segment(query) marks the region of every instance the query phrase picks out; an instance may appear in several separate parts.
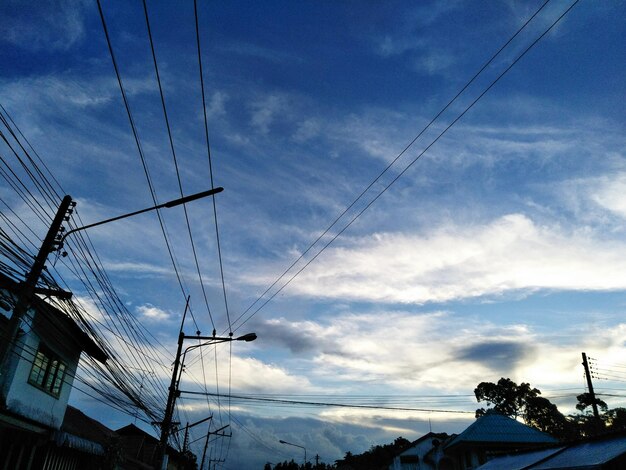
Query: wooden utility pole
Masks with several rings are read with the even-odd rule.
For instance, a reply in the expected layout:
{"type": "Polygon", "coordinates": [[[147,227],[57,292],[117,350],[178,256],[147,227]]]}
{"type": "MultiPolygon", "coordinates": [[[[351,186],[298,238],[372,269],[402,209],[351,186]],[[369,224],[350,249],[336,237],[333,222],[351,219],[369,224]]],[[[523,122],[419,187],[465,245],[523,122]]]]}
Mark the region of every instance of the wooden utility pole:
{"type": "Polygon", "coordinates": [[[2,401],[4,404],[4,383],[6,376],[9,359],[17,338],[22,319],[26,313],[31,303],[36,290],[36,286],[44,269],[49,254],[59,246],[61,238],[61,226],[64,220],[67,220],[72,210],[70,207],[73,206],[72,198],[67,194],[61,202],[56,214],[32,266],[23,283],[20,284],[20,291],[10,319],[8,323],[6,333],[0,346],[0,370],[2,386],[2,401]]]}
{"type": "Polygon", "coordinates": [[[591,400],[594,416],[598,424],[600,422],[600,418],[593,386],[587,358],[586,353],[582,352],[583,365],[585,372],[589,393],[591,400]]]}

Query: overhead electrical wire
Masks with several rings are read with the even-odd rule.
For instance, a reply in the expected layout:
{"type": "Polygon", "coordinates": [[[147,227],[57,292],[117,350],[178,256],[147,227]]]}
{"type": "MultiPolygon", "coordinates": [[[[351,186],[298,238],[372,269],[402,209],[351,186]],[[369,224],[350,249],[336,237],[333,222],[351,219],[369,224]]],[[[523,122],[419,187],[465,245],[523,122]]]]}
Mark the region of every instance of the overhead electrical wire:
{"type": "MultiPolygon", "coordinates": [[[[144,0],[143,5],[147,31],[160,98],[171,152],[174,164],[179,190],[182,198],[184,195],[178,160],[176,154],[165,98],[156,55],[153,37],[149,19],[147,4],[144,0]]],[[[186,205],[183,205],[186,225],[196,269],[208,314],[214,331],[216,327],[211,312],[200,268],[197,254],[186,205]]],[[[223,283],[224,299],[229,328],[230,330],[230,317],[228,311],[228,307],[224,281],[223,283]]],[[[213,188],[213,174],[209,150],[209,162],[211,182],[213,188]]],[[[220,268],[223,282],[223,269],[221,261],[221,251],[218,244],[218,248],[220,263],[220,268]]],[[[216,386],[219,391],[219,376],[217,372],[217,362],[216,364],[216,386]]],[[[208,125],[205,120],[205,131],[207,138],[207,148],[209,143],[208,138],[208,125]]],[[[217,215],[215,207],[215,198],[213,197],[214,214],[217,228],[217,215]]],[[[218,408],[221,423],[221,407],[218,401],[218,408]]],[[[204,98],[204,86],[201,84],[203,96],[204,98]]],[[[199,37],[197,34],[197,43],[199,47],[199,37]]],[[[198,54],[200,58],[200,49],[198,49],[198,54]]],[[[216,229],[216,234],[220,233],[216,229]]],[[[201,81],[202,79],[202,70],[201,72],[201,81]]],[[[196,322],[196,328],[199,329],[196,322]]],[[[205,106],[204,100],[202,105],[205,106]]],[[[195,320],[192,313],[192,318],[195,320]]]]}
{"type": "MultiPolygon", "coordinates": [[[[210,178],[211,187],[214,187],[214,182],[212,158],[210,147],[208,120],[206,109],[206,102],[205,91],[200,38],[199,27],[197,4],[197,0],[194,0],[194,13],[197,49],[197,53],[199,68],[199,73],[204,123],[204,127],[210,178]]],[[[217,248],[221,279],[225,308],[229,329],[231,333],[232,328],[227,298],[221,249],[220,235],[217,212],[216,198],[212,198],[217,248]]]]}
{"type": "MultiPolygon", "coordinates": [[[[214,175],[210,142],[205,87],[199,24],[197,0],[194,0],[194,19],[199,78],[202,103],[204,130],[211,187],[215,186],[214,179],[214,175]]],[[[217,208],[216,198],[213,196],[212,201],[217,250],[225,311],[228,324],[228,332],[232,335],[232,326],[226,288],[223,263],[217,208]]],[[[228,407],[229,425],[231,417],[231,404],[230,395],[232,388],[232,342],[229,346],[228,407]]],[[[216,378],[216,390],[219,395],[219,379],[217,367],[217,351],[214,347],[215,358],[216,378]]],[[[218,396],[218,409],[221,423],[221,404],[218,396]]],[[[224,457],[226,459],[228,456],[231,441],[229,439],[228,448],[224,457]]],[[[207,395],[207,406],[211,408],[209,399],[207,395]]],[[[202,364],[204,361],[202,355],[202,351],[200,351],[202,364]]],[[[204,386],[205,392],[207,391],[205,379],[204,386]]],[[[204,376],[204,363],[202,368],[204,376]]]]}
{"type": "MultiPolygon", "coordinates": [[[[2,124],[9,129],[9,133],[16,139],[22,152],[26,155],[27,159],[21,159],[21,167],[39,190],[42,198],[46,201],[49,208],[53,208],[57,202],[55,195],[59,194],[40,169],[38,164],[31,158],[29,152],[19,140],[21,139],[26,140],[23,134],[8,115],[5,108],[1,106],[2,124]],[[13,132],[11,126],[17,129],[18,133],[13,132]],[[35,170],[28,167],[29,163],[35,170]]],[[[18,233],[22,243],[27,243],[33,247],[37,247],[32,238],[27,236],[25,232],[15,224],[20,223],[35,236],[35,232],[31,229],[31,224],[28,224],[17,215],[6,201],[2,202],[14,216],[13,220],[8,219],[6,215],[2,212],[2,219],[15,235],[18,233]]],[[[103,384],[99,391],[102,395],[106,395],[105,384],[114,384],[118,387],[122,387],[132,397],[134,397],[132,389],[128,387],[132,378],[127,376],[120,379],[121,373],[110,370],[105,373],[101,370],[98,377],[100,382],[103,384]]],[[[83,328],[91,332],[90,336],[95,337],[102,344],[102,338],[97,328],[94,330],[89,322],[84,322],[84,314],[77,310],[72,314],[74,320],[79,322],[83,328]]],[[[19,192],[18,195],[23,200],[29,197],[30,207],[37,205],[44,209],[39,200],[33,193],[19,192]]],[[[128,356],[132,358],[135,357],[146,358],[152,356],[145,348],[150,342],[144,341],[142,346],[135,341],[135,348],[139,347],[141,350],[140,354],[135,353],[128,356]]],[[[22,272],[27,272],[32,264],[32,258],[28,256],[30,259],[22,259],[14,262],[21,264],[22,272]]],[[[45,284],[49,284],[55,287],[57,282],[52,279],[49,273],[44,272],[41,281],[45,284]]],[[[5,250],[3,254],[10,257],[10,252],[17,253],[28,253],[17,245],[15,245],[9,250],[5,250]]],[[[92,266],[93,275],[95,275],[100,287],[107,290],[106,284],[102,284],[103,276],[96,271],[92,266]]],[[[11,272],[7,272],[8,267],[5,266],[4,272],[8,274],[13,274],[13,277],[18,279],[24,275],[19,273],[15,269],[11,272]]],[[[123,307],[120,316],[123,321],[129,322],[127,316],[132,318],[123,307]]],[[[73,308],[61,305],[56,305],[59,309],[68,313],[73,308]]],[[[87,282],[86,286],[89,287],[91,281],[85,280],[88,275],[83,271],[82,281],[87,282]]],[[[4,231],[0,231],[0,237],[8,239],[13,244],[13,240],[8,237],[4,231]]],[[[111,363],[111,367],[116,367],[117,360],[114,356],[111,363]]],[[[21,177],[13,173],[17,181],[22,181],[21,177]]],[[[75,269],[74,272],[80,280],[81,276],[75,269]]],[[[95,292],[95,287],[91,287],[91,296],[95,292]]],[[[72,249],[74,242],[71,242],[67,245],[72,249]]],[[[10,246],[5,243],[0,243],[0,245],[5,247],[10,246]]],[[[11,145],[15,153],[18,148],[11,145]]],[[[160,382],[154,386],[160,386],[165,390],[160,382]]],[[[122,339],[123,335],[118,333],[118,337],[122,339]]],[[[68,266],[71,271],[71,262],[68,266]]],[[[28,147],[33,148],[28,142],[28,147]]],[[[86,255],[82,253],[83,259],[86,255]]],[[[7,263],[0,264],[1,267],[7,263]]],[[[95,261],[94,265],[99,265],[95,261]]],[[[50,170],[45,167],[47,172],[50,170]]],[[[37,243],[41,242],[38,238],[37,243]]],[[[120,301],[117,305],[121,305],[120,301]]],[[[112,291],[107,294],[112,294],[112,291]]],[[[136,328],[131,325],[131,328],[136,328]]],[[[118,371],[121,370],[118,366],[118,371]]]]}
{"type": "MultiPolygon", "coordinates": [[[[475,414],[475,411],[437,409],[433,409],[406,407],[393,407],[377,405],[372,405],[352,404],[332,402],[318,402],[299,400],[290,400],[274,398],[248,396],[232,394],[232,399],[259,402],[263,402],[275,404],[294,405],[301,405],[319,407],[356,408],[354,409],[372,409],[394,411],[408,411],[436,413],[465,414],[475,414]]],[[[180,390],[181,394],[198,395],[204,395],[203,392],[190,391],[180,390]]],[[[209,395],[214,397],[214,394],[209,395]]]]}
{"type": "MultiPolygon", "coordinates": [[[[112,62],[123,101],[142,165],[152,200],[156,207],[158,204],[156,193],[140,141],[138,132],[134,121],[121,76],[116,60],[105,19],[100,0],[96,0],[109,52],[112,62]]],[[[188,295],[182,280],[165,225],[159,209],[156,209],[156,213],[166,246],[179,286],[184,298],[188,295]]]]}
{"type": "MultiPolygon", "coordinates": [[[[467,107],[459,114],[415,157],[359,211],[334,235],[312,257],[272,294],[242,322],[238,324],[234,331],[240,328],[284,289],[342,234],[394,184],[436,143],[466,114],[470,111],[483,96],[488,92],[548,33],[569,13],[580,0],[576,0],[560,15],[513,60],[467,107]]],[[[468,86],[495,58],[535,17],[549,1],[548,0],[535,12],[503,47],[499,49],[481,70],[468,82],[468,86]]],[[[257,303],[293,268],[302,257],[300,257],[259,297],[232,323],[237,324],[250,310],[257,303]]],[[[344,213],[335,220],[324,234],[328,232],[345,214],[373,185],[390,168],[386,168],[355,200],[344,213]]],[[[409,149],[424,132],[458,96],[455,96],[452,100],[400,154],[394,162],[409,149]]],[[[306,251],[307,253],[324,235],[315,240],[306,251]]],[[[458,94],[459,96],[466,88],[465,86],[458,94]]]]}
{"type": "MultiPolygon", "coordinates": [[[[116,62],[102,9],[98,0],[98,6],[107,42],[122,95],[129,119],[140,155],[148,183],[156,206],[156,200],[154,190],[143,154],[128,102],[124,90],[118,66],[116,62]]],[[[175,152],[165,101],[156,58],[152,36],[149,23],[149,18],[146,4],[144,1],[144,10],[154,65],[160,92],[162,105],[166,123],[171,148],[176,170],[179,187],[182,196],[183,192],[181,179],[175,152]]],[[[176,267],[176,263],[173,255],[173,251],[169,245],[164,223],[159,215],[159,219],[173,265],[183,293],[187,292],[176,267]]],[[[185,216],[197,270],[199,276],[202,289],[204,292],[204,283],[202,279],[190,225],[187,212],[185,207],[185,216]]],[[[223,282],[223,289],[228,321],[230,330],[230,320],[226,295],[225,283],[223,282]]],[[[219,249],[220,267],[221,275],[223,280],[223,268],[221,260],[221,249],[219,249]]],[[[208,312],[215,329],[208,302],[204,294],[208,312]]],[[[213,180],[212,167],[210,164],[210,172],[211,180],[213,180]]],[[[217,215],[214,200],[214,215],[217,215]]],[[[209,127],[205,125],[206,133],[209,127]]]]}
{"type": "MultiPolygon", "coordinates": [[[[394,179],[361,211],[333,238],[299,271],[271,297],[241,323],[238,328],[244,324],[262,308],[276,295],[285,287],[324,250],[342,233],[393,184],[397,181],[397,179],[401,176],[442,136],[482,97],[502,76],[506,73],[549,31],[579,2],[576,0],[555,22],[520,55],[515,60],[473,103],[468,107],[428,146],[394,179]]],[[[133,131],[144,169],[153,200],[156,206],[156,195],[153,188],[141,147],[127,100],[125,94],[115,60],[106,28],[104,17],[99,0],[98,1],[98,6],[105,31],[105,34],[118,79],[124,102],[133,131]]],[[[25,170],[29,178],[33,179],[33,184],[42,195],[46,194],[42,199],[47,202],[48,208],[54,208],[53,199],[49,199],[52,193],[46,184],[42,184],[42,181],[48,182],[46,177],[42,178],[43,173],[38,175],[36,172],[31,172],[26,161],[18,159],[18,160],[25,170]]],[[[98,265],[90,265],[89,270],[91,274],[97,276],[99,280],[99,288],[104,288],[106,299],[102,299],[102,301],[109,304],[109,308],[114,308],[116,312],[120,307],[116,302],[109,291],[109,287],[105,279],[99,271],[98,265]]],[[[39,205],[35,196],[28,188],[24,189],[18,186],[16,192],[23,201],[28,201],[32,206],[33,213],[50,214],[42,207],[38,207],[39,205]]],[[[137,326],[128,318],[124,317],[124,323],[126,330],[114,330],[116,335],[120,337],[127,337],[129,333],[134,341],[139,341],[144,333],[140,333],[136,330],[137,326]]],[[[385,169],[377,179],[373,181],[369,187],[350,205],[346,211],[339,216],[329,227],[326,232],[311,245],[303,254],[303,256],[307,254],[312,247],[316,244],[335,226],[339,219],[343,217],[353,206],[378,180],[391,166],[385,169]]],[[[236,323],[244,317],[251,309],[255,305],[268,293],[270,289],[274,287],[302,258],[301,256],[295,263],[286,270],[268,290],[243,313],[233,322],[236,323]]],[[[17,265],[27,265],[28,260],[23,256],[25,252],[20,254],[20,250],[11,250],[8,244],[6,252],[17,265]]],[[[206,106],[204,92],[204,86],[201,82],[202,89],[203,107],[205,115],[205,126],[209,159],[209,163],[211,174],[211,182],[213,179],[209,147],[208,146],[208,126],[206,122],[206,106]]],[[[81,241],[78,241],[79,245],[73,249],[76,256],[80,256],[84,259],[88,259],[88,253],[84,251],[85,245],[80,245],[81,241]]],[[[223,272],[223,267],[221,261],[221,252],[218,247],[220,259],[220,269],[222,277],[222,282],[224,293],[224,298],[226,305],[226,310],[228,315],[228,308],[226,300],[226,293],[223,272]]],[[[199,36],[197,36],[198,46],[198,53],[201,72],[200,73],[202,81],[202,69],[200,49],[199,36]]],[[[164,225],[159,216],[162,231],[167,245],[168,239],[164,225]]],[[[216,222],[216,233],[219,234],[217,223],[217,213],[215,207],[215,199],[213,198],[215,220],[216,222]]],[[[397,157],[400,158],[406,152],[421,135],[421,134],[397,157]]],[[[11,171],[7,170],[8,171],[5,175],[5,179],[12,179],[11,171]]],[[[98,289],[96,285],[91,285],[88,290],[91,292],[98,289]]],[[[170,257],[175,267],[176,265],[172,252],[170,250],[170,257]]],[[[232,331],[232,328],[229,315],[228,316],[229,330],[232,331]]],[[[183,292],[185,291],[179,276],[179,283],[183,292]]],[[[82,316],[84,314],[79,311],[74,313],[74,315],[82,316]]],[[[18,150],[14,149],[5,139],[5,141],[12,151],[18,150]]],[[[10,230],[16,229],[15,233],[21,233],[16,226],[10,230]]],[[[452,102],[451,102],[440,112],[443,113],[452,102]]],[[[3,161],[6,168],[12,168],[7,164],[3,161]]],[[[539,11],[545,6],[547,2],[542,5],[539,11]]],[[[196,29],[197,27],[197,11],[196,13],[196,29]]],[[[88,275],[87,271],[84,271],[83,275],[88,275]]],[[[438,114],[431,123],[439,117],[438,114]]],[[[29,239],[25,237],[28,242],[32,243],[29,239]]],[[[10,238],[5,233],[5,238],[10,238]]],[[[45,216],[42,222],[45,223],[45,216]]],[[[219,235],[218,236],[218,246],[219,244],[219,235]]],[[[228,397],[232,396],[229,392],[228,397]]],[[[182,184],[181,186],[181,195],[182,193],[182,184]]],[[[155,60],[155,68],[156,66],[156,57],[155,60]]],[[[196,6],[194,1],[194,9],[196,6]]],[[[17,181],[21,181],[19,177],[17,181]]],[[[230,379],[229,381],[229,389],[230,387],[230,379]]],[[[190,226],[188,231],[191,231],[190,226]]],[[[29,225],[23,224],[27,227],[29,225]]],[[[173,142],[172,145],[172,151],[173,149],[173,142]]],[[[455,97],[453,101],[457,99],[455,97]]],[[[165,106],[163,100],[163,106],[165,106]]],[[[146,16],[147,18],[147,9],[146,16]]],[[[169,123],[168,128],[169,131],[169,123]]],[[[180,184],[180,176],[179,181],[180,184]]]]}
{"type": "MultiPolygon", "coordinates": [[[[184,194],[178,161],[173,140],[172,133],[163,91],[156,55],[150,24],[146,1],[144,0],[143,5],[148,36],[160,98],[171,152],[174,164],[180,196],[182,198],[184,194]]],[[[205,290],[193,236],[190,223],[186,204],[182,204],[183,208],[187,230],[191,246],[196,269],[200,283],[207,310],[213,329],[215,329],[215,326],[209,305],[205,290]]],[[[200,329],[197,324],[191,308],[189,310],[197,330],[200,329]]]]}

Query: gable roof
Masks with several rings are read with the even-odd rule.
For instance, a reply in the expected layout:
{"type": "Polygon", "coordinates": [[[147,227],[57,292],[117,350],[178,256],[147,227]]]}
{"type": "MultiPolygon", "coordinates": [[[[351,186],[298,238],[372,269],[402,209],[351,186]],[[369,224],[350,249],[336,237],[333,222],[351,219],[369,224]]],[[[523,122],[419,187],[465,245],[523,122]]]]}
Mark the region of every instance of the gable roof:
{"type": "Polygon", "coordinates": [[[71,448],[85,453],[102,456],[105,455],[107,446],[114,439],[115,433],[98,421],[89,417],[79,410],[73,407],[68,405],[66,410],[61,428],[53,433],[54,440],[57,446],[71,448]]]}
{"type": "Polygon", "coordinates": [[[480,467],[479,470],[496,470],[504,468],[512,470],[563,470],[575,468],[583,470],[600,470],[606,468],[623,468],[626,463],[626,434],[622,433],[616,436],[605,436],[582,442],[537,451],[518,453],[494,458],[480,467]]]}
{"type": "MultiPolygon", "coordinates": [[[[63,333],[65,337],[70,338],[84,351],[93,358],[103,363],[108,359],[107,354],[93,341],[89,335],[82,330],[70,316],[35,295],[30,305],[36,312],[40,313],[36,321],[44,329],[53,331],[58,330],[63,333]]],[[[6,275],[0,273],[0,288],[4,289],[15,296],[20,292],[20,284],[6,275]]],[[[12,299],[8,299],[5,294],[4,298],[14,307],[12,303],[12,299]]]]}
{"type": "Polygon", "coordinates": [[[419,444],[424,441],[430,438],[434,439],[438,439],[440,441],[444,441],[450,437],[447,433],[436,433],[432,432],[427,433],[411,443],[409,447],[398,453],[397,455],[404,455],[405,453],[409,453],[413,449],[419,444]]]}
{"type": "MultiPolygon", "coordinates": [[[[115,431],[115,433],[121,436],[121,441],[126,453],[129,454],[142,455],[145,460],[147,455],[149,460],[152,457],[148,457],[153,454],[158,449],[159,443],[159,439],[131,423],[115,431]]],[[[178,451],[168,444],[167,448],[167,452],[170,456],[177,455],[178,451]]]]}
{"type": "Polygon", "coordinates": [[[553,444],[558,442],[555,438],[506,416],[494,413],[490,413],[479,418],[454,439],[445,446],[446,450],[462,444],[519,444],[523,445],[536,444],[553,444]]]}
{"type": "Polygon", "coordinates": [[[563,446],[525,452],[518,454],[507,455],[496,457],[477,468],[483,470],[499,470],[505,468],[508,470],[525,470],[533,467],[532,466],[538,463],[546,460],[566,448],[563,446]]]}
{"type": "Polygon", "coordinates": [[[102,444],[105,444],[116,435],[113,431],[100,422],[86,415],[80,410],[68,404],[66,410],[61,428],[62,431],[102,444]]]}
{"type": "Polygon", "coordinates": [[[534,469],[567,469],[575,467],[590,469],[597,469],[606,468],[605,465],[609,463],[615,463],[615,468],[623,468],[626,458],[626,436],[623,435],[602,440],[582,443],[574,445],[551,458],[532,467],[534,469]],[[614,462],[620,457],[623,457],[619,461],[619,465],[614,462]]]}

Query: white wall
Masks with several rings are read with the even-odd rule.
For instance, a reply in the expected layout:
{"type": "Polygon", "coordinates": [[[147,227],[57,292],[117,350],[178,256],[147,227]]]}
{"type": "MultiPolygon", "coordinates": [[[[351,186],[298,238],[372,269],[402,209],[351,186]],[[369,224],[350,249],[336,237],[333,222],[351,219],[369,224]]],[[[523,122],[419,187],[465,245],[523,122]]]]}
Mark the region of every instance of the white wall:
{"type": "Polygon", "coordinates": [[[67,364],[66,373],[59,397],[54,396],[28,383],[34,357],[39,346],[40,341],[39,334],[31,328],[33,311],[29,310],[22,327],[25,332],[20,338],[16,347],[20,352],[20,357],[13,356],[11,371],[14,372],[6,396],[6,402],[8,410],[42,424],[57,429],[61,426],[68,402],[74,375],[76,371],[80,355],[80,351],[67,352],[67,348],[59,348],[52,339],[45,341],[46,346],[56,353],[67,364]]]}

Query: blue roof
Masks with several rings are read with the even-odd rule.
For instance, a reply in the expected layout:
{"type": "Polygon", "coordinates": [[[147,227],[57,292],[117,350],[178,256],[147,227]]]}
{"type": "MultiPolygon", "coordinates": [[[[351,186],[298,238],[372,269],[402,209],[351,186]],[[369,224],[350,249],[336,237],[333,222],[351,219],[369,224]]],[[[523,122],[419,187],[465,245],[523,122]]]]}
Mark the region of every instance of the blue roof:
{"type": "Polygon", "coordinates": [[[568,469],[591,470],[601,470],[608,463],[613,469],[615,464],[614,459],[621,457],[626,458],[626,435],[607,438],[566,446],[562,446],[494,458],[478,468],[477,470],[496,470],[500,469],[515,470],[564,470],[568,469]]]}
{"type": "Polygon", "coordinates": [[[454,439],[446,445],[446,449],[465,443],[522,444],[551,444],[559,442],[554,438],[547,434],[537,430],[506,416],[492,413],[483,416],[479,418],[454,439]]]}
{"type": "Polygon", "coordinates": [[[541,461],[563,450],[563,446],[555,447],[516,454],[499,457],[494,458],[481,466],[476,470],[499,470],[503,469],[512,470],[523,470],[529,468],[536,468],[531,466],[537,462],[541,461]]]}
{"type": "Polygon", "coordinates": [[[598,468],[602,465],[609,462],[619,456],[626,453],[626,436],[621,436],[599,441],[594,441],[575,445],[569,448],[544,462],[532,467],[533,470],[543,469],[548,470],[578,468],[582,467],[587,468],[598,468]]]}

